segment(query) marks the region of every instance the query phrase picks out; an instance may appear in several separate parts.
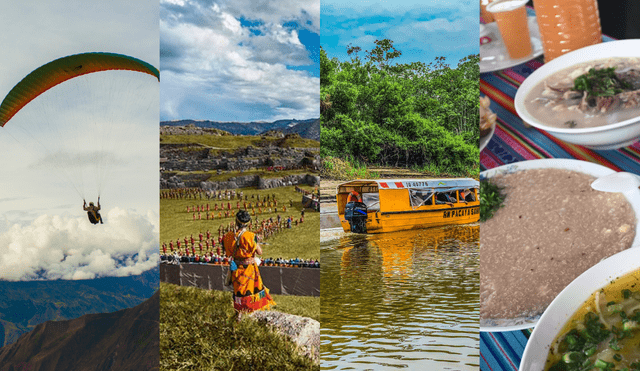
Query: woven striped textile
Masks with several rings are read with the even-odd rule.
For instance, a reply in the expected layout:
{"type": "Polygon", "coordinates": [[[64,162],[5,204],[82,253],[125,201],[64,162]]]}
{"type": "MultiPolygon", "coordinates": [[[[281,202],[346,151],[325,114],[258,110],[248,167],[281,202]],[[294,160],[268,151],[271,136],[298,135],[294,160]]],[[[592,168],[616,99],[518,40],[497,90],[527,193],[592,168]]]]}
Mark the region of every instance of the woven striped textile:
{"type": "MultiPolygon", "coordinates": [[[[616,150],[599,151],[567,143],[533,127],[526,127],[516,113],[514,106],[514,97],[519,86],[530,74],[543,65],[543,56],[511,68],[495,72],[480,74],[480,96],[488,96],[491,100],[490,109],[498,116],[495,134],[480,154],[481,171],[507,164],[534,159],[553,158],[575,159],[596,163],[618,171],[640,173],[640,143],[616,150]]],[[[527,342],[531,333],[531,329],[507,332],[480,333],[480,369],[484,371],[517,370],[527,342]]],[[[613,39],[603,35],[604,42],[613,40],[613,39]]]]}

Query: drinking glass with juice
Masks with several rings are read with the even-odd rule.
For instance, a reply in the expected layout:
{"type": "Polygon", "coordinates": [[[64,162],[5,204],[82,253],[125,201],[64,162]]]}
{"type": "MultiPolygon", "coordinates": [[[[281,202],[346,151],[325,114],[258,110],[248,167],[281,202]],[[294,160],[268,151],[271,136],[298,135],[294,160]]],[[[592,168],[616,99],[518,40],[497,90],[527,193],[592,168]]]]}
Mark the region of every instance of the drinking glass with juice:
{"type": "Polygon", "coordinates": [[[480,0],[480,16],[486,25],[486,23],[489,23],[494,22],[494,18],[492,14],[486,10],[486,6],[493,0],[480,0]]]}
{"type": "Polygon", "coordinates": [[[532,49],[527,19],[527,15],[525,5],[528,0],[506,0],[493,2],[486,6],[487,11],[491,13],[495,19],[504,44],[511,59],[518,59],[526,57],[532,53],[532,49]]]}

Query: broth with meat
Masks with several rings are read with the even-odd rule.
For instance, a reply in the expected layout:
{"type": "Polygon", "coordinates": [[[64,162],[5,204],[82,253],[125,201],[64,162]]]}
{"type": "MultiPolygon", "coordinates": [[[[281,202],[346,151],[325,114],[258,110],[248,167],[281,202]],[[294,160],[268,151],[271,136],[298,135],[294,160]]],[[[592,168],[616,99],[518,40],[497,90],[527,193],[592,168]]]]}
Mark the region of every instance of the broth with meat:
{"type": "Polygon", "coordinates": [[[547,78],[532,89],[525,99],[525,106],[528,112],[546,126],[561,128],[587,128],[612,124],[640,116],[640,58],[610,58],[582,63],[560,71],[547,78]]]}

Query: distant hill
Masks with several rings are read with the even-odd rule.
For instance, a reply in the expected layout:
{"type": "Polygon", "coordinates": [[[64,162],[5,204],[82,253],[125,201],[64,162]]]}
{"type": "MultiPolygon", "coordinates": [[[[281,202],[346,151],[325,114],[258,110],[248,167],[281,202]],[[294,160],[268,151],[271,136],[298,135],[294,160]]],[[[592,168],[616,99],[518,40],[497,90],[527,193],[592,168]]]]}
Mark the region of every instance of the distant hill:
{"type": "Polygon", "coordinates": [[[220,122],[204,120],[186,120],[164,121],[160,122],[160,126],[184,126],[192,124],[198,127],[207,128],[214,128],[232,133],[238,135],[257,135],[270,130],[278,130],[287,133],[298,133],[302,137],[320,141],[320,136],[319,119],[298,120],[292,119],[290,120],[280,120],[272,122],[251,122],[247,123],[233,122],[220,122]]]}
{"type": "Polygon", "coordinates": [[[314,120],[310,120],[298,123],[297,125],[285,128],[281,130],[284,134],[295,133],[299,134],[301,137],[315,140],[320,141],[320,122],[319,118],[314,120]]]}
{"type": "Polygon", "coordinates": [[[138,306],[112,313],[90,314],[67,321],[51,321],[37,325],[34,330],[22,336],[13,344],[0,348],[0,364],[3,370],[53,371],[66,370],[84,371],[131,370],[155,370],[159,364],[159,290],[152,297],[138,306]]]}
{"type": "Polygon", "coordinates": [[[135,306],[152,296],[159,286],[159,269],[155,268],[137,276],[121,277],[108,277],[89,280],[63,280],[18,282],[0,281],[0,347],[10,344],[17,340],[19,336],[31,330],[38,324],[52,320],[65,320],[75,318],[91,313],[103,313],[112,312],[135,306]]]}

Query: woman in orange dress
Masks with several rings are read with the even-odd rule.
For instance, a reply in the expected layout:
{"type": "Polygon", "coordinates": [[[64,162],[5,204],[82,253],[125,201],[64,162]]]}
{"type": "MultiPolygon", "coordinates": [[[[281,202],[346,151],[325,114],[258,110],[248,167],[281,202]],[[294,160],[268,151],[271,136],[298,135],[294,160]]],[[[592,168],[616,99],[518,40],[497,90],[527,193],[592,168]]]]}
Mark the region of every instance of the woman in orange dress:
{"type": "Polygon", "coordinates": [[[263,254],[261,248],[257,241],[256,235],[247,229],[248,223],[252,220],[248,212],[244,210],[240,210],[236,215],[236,232],[230,231],[224,235],[223,242],[227,256],[232,257],[237,265],[237,269],[231,273],[231,279],[233,286],[233,292],[234,308],[238,313],[238,319],[243,312],[252,312],[256,310],[267,309],[276,304],[270,295],[268,290],[263,284],[254,256],[263,254]]]}

